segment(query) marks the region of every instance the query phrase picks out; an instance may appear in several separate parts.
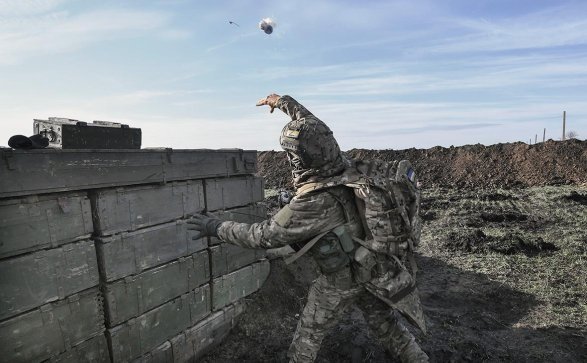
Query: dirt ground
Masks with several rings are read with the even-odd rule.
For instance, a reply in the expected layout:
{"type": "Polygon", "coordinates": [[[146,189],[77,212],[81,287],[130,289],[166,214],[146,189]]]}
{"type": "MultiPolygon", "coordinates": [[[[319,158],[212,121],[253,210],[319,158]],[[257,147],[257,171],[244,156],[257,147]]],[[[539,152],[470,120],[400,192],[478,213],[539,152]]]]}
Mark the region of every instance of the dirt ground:
{"type": "MultiPolygon", "coordinates": [[[[419,267],[418,284],[429,331],[427,335],[413,330],[422,347],[434,361],[547,362],[587,362],[587,184],[587,142],[572,141],[563,143],[552,142],[538,151],[515,144],[486,147],[473,146],[474,152],[459,148],[435,150],[381,151],[351,151],[355,156],[389,158],[432,154],[431,160],[412,159],[421,169],[428,170],[430,175],[422,177],[425,183],[422,213],[424,228],[417,258],[419,267]],[[503,161],[504,169],[511,168],[508,178],[501,180],[502,171],[492,171],[492,177],[484,176],[476,158],[460,167],[472,170],[467,174],[450,173],[459,168],[452,165],[466,155],[480,154],[488,159],[497,158],[505,160],[500,153],[536,164],[541,173],[523,165],[503,161]],[[562,167],[557,160],[569,150],[573,151],[562,167]],[[558,170],[555,178],[547,170],[558,170]]],[[[246,309],[237,326],[222,344],[206,356],[204,362],[283,362],[311,283],[318,273],[311,259],[304,257],[287,267],[280,259],[271,260],[272,272],[261,290],[246,299],[246,309]]],[[[385,352],[370,333],[359,309],[354,309],[325,339],[317,362],[391,362],[396,361],[385,352]]],[[[283,153],[260,153],[260,170],[270,187],[279,187],[286,178],[283,153]]],[[[265,201],[272,213],[277,205],[273,192],[265,201]]]]}

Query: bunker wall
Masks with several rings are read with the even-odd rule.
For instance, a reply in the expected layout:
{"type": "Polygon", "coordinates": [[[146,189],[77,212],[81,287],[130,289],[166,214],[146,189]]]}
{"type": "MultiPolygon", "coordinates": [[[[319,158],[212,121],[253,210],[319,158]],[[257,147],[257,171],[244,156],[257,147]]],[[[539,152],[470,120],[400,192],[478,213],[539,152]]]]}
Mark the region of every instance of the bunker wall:
{"type": "Polygon", "coordinates": [[[217,238],[192,240],[193,233],[186,228],[186,221],[192,214],[210,211],[222,218],[251,223],[265,219],[265,209],[256,203],[263,199],[263,181],[256,176],[256,152],[239,150],[39,150],[23,151],[0,149],[0,242],[0,356],[7,362],[121,362],[131,361],[174,362],[198,359],[228,333],[243,310],[241,298],[259,289],[269,273],[269,265],[262,250],[249,250],[223,244],[217,238]]]}

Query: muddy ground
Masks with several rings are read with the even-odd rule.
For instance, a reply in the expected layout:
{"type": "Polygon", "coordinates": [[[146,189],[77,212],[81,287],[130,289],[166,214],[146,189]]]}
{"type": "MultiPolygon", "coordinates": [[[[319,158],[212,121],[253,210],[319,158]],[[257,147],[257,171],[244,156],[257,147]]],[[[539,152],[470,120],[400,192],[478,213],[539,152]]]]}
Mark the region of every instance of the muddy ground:
{"type": "MultiPolygon", "coordinates": [[[[351,151],[355,156],[388,158],[427,155],[432,159],[412,159],[419,168],[427,171],[422,209],[424,228],[417,258],[420,269],[418,284],[429,330],[426,336],[414,330],[418,340],[433,361],[587,362],[587,159],[587,142],[546,143],[539,151],[516,144],[487,147],[473,146],[474,151],[458,148],[398,151],[351,151]],[[480,170],[479,157],[505,159],[500,153],[519,160],[518,164],[503,161],[503,169],[509,169],[509,177],[502,179],[502,171],[491,171],[491,176],[480,170]],[[460,165],[469,170],[468,174],[454,173],[456,160],[461,160],[466,154],[471,162],[460,165]],[[541,169],[539,173],[524,165],[523,159],[541,169]],[[547,170],[557,170],[555,178],[547,170]],[[561,157],[571,150],[574,154],[561,157]]],[[[204,362],[283,362],[312,280],[316,275],[316,267],[310,259],[302,258],[289,267],[279,259],[272,260],[272,272],[261,290],[246,299],[246,310],[238,324],[225,341],[205,358],[204,362]]],[[[394,362],[369,332],[359,310],[355,309],[325,339],[317,362],[394,362]]],[[[287,169],[283,153],[260,153],[260,169],[270,187],[279,187],[287,169]]],[[[273,212],[277,202],[270,192],[266,203],[273,212]]]]}

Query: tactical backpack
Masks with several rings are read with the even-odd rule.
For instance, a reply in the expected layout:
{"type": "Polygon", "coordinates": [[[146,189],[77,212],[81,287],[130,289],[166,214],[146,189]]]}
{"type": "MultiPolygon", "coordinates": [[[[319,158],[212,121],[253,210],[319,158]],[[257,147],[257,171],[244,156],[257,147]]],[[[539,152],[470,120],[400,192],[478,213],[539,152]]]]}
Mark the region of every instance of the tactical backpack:
{"type": "MultiPolygon", "coordinates": [[[[419,244],[421,231],[421,221],[419,213],[421,195],[416,174],[409,160],[387,162],[379,160],[354,160],[351,166],[340,176],[332,178],[326,182],[309,183],[298,188],[297,195],[340,185],[353,188],[358,210],[361,217],[366,235],[364,240],[350,237],[359,245],[351,251],[355,279],[373,293],[396,308],[425,332],[426,328],[416,287],[415,278],[417,267],[413,256],[414,248],[419,244]]],[[[325,234],[320,234],[305,245],[304,249],[308,249],[325,234]]],[[[341,242],[346,252],[350,252],[343,242],[349,236],[341,236],[341,242]]]]}
{"type": "Polygon", "coordinates": [[[378,255],[383,255],[404,261],[419,243],[421,231],[421,220],[419,216],[420,198],[420,192],[415,171],[408,160],[387,162],[379,160],[354,160],[352,166],[345,171],[342,175],[332,178],[325,182],[308,183],[298,188],[296,195],[340,185],[353,188],[359,213],[363,222],[366,235],[365,240],[352,238],[363,247],[378,255]]]}

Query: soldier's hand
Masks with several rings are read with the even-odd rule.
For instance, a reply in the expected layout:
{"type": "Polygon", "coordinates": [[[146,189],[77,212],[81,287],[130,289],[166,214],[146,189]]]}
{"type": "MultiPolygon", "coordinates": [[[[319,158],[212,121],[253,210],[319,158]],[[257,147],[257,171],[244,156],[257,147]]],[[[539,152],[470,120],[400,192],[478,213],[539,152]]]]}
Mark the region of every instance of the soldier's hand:
{"type": "Polygon", "coordinates": [[[273,93],[264,98],[260,99],[256,104],[256,106],[260,106],[267,105],[270,107],[270,113],[272,113],[276,107],[277,105],[277,101],[279,100],[280,96],[276,94],[273,93]]]}
{"type": "Polygon", "coordinates": [[[207,236],[218,237],[217,232],[218,227],[222,222],[221,220],[212,215],[197,214],[190,218],[187,222],[187,229],[192,231],[196,231],[196,234],[192,238],[192,240],[196,240],[207,236]]]}

